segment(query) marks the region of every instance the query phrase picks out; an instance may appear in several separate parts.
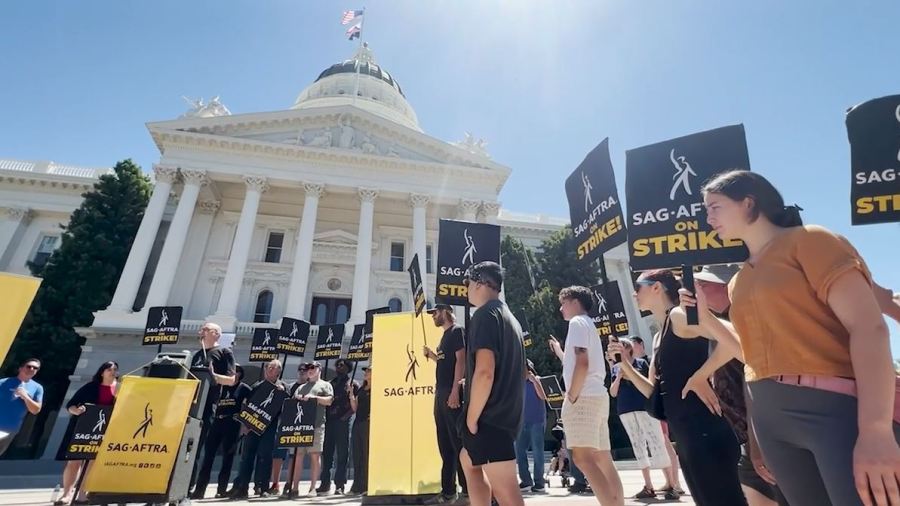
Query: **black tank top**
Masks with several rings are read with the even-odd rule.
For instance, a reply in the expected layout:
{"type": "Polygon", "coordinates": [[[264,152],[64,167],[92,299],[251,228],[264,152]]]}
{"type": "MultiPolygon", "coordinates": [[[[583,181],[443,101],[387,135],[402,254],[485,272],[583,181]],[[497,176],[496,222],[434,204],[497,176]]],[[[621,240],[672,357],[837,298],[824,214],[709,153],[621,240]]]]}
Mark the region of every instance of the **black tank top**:
{"type": "Polygon", "coordinates": [[[703,402],[692,392],[688,395],[686,399],[682,399],[681,393],[687,381],[706,361],[709,355],[709,347],[708,340],[701,337],[688,339],[681,338],[674,332],[669,317],[667,316],[656,358],[656,370],[661,392],[663,396],[665,414],[668,419],[680,419],[713,416],[703,402]]]}

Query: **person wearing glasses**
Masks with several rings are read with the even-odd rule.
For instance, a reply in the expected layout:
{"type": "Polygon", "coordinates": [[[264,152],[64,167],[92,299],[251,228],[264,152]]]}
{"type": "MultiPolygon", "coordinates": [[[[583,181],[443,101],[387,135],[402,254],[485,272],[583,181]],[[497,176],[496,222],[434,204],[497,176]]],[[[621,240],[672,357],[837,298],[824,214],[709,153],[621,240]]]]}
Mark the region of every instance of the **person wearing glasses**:
{"type": "Polygon", "coordinates": [[[36,415],[41,411],[43,396],[43,387],[33,379],[41,367],[41,362],[36,358],[30,358],[21,363],[17,376],[0,379],[0,457],[6,452],[18,432],[27,413],[36,415]]]}
{"type": "Polygon", "coordinates": [[[503,278],[502,269],[497,263],[486,261],[470,266],[464,279],[468,300],[477,309],[470,322],[467,347],[463,418],[465,423],[461,431],[463,447],[459,458],[465,472],[471,506],[488,506],[492,496],[503,506],[522,506],[524,502],[517,484],[516,456],[514,443],[521,430],[523,419],[524,393],[522,382],[525,375],[525,357],[521,327],[504,302],[499,299],[503,278]]]}

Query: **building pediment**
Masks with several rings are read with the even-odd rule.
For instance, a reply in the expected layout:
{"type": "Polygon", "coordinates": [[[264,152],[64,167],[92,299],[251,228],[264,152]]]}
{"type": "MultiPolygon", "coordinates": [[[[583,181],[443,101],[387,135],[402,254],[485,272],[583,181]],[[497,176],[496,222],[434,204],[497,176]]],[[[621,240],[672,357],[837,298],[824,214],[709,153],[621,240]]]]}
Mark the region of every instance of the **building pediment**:
{"type": "Polygon", "coordinates": [[[440,164],[483,169],[507,177],[510,170],[487,157],[485,152],[466,148],[466,144],[451,144],[352,106],[337,106],[302,110],[293,110],[203,118],[181,118],[177,120],[149,123],[148,127],[160,151],[164,153],[170,147],[190,145],[195,147],[204,145],[213,149],[222,148],[304,158],[343,157],[367,158],[374,162],[388,160],[440,164]]]}
{"type": "Polygon", "coordinates": [[[314,235],[314,242],[323,243],[335,244],[356,245],[358,241],[358,236],[340,229],[328,231],[319,233],[314,235]]]}

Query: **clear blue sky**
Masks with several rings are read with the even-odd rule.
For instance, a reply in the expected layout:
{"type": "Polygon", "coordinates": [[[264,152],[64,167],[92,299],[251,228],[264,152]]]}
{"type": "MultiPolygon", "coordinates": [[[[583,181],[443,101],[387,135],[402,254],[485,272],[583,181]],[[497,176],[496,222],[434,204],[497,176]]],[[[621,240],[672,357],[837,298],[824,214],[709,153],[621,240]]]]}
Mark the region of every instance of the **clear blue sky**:
{"type": "MultiPolygon", "coordinates": [[[[788,199],[805,207],[805,219],[846,235],[861,250],[879,281],[900,291],[900,224],[849,227],[849,151],[843,119],[846,107],[877,96],[900,93],[899,2],[776,1],[734,2],[713,1],[653,2],[499,0],[381,1],[369,4],[364,35],[382,65],[399,80],[426,133],[445,140],[459,140],[467,130],[488,140],[492,157],[514,169],[500,199],[511,210],[568,216],[562,182],[590,149],[608,135],[620,187],[624,180],[624,150],[693,132],[739,122],[746,126],[752,168],[770,178],[788,199]]],[[[299,0],[239,1],[46,1],[0,2],[0,157],[107,166],[129,156],[148,169],[159,157],[143,123],[174,118],[186,109],[180,96],[218,96],[235,113],[286,109],[322,69],[351,55],[355,45],[345,40],[339,21],[342,10],[364,7],[364,3],[299,0]]],[[[900,355],[900,328],[892,326],[894,355],[900,355]]]]}

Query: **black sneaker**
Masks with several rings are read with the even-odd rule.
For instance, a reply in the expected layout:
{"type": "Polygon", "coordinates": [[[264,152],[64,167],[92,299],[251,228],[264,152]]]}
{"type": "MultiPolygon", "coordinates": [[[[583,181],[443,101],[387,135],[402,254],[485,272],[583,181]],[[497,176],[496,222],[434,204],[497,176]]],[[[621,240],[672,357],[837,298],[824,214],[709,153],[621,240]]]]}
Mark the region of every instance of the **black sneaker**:
{"type": "Polygon", "coordinates": [[[337,486],[335,489],[334,494],[337,495],[344,495],[344,486],[337,486]]]}
{"type": "Polygon", "coordinates": [[[314,490],[318,494],[325,494],[329,493],[331,489],[330,485],[327,486],[323,485],[314,490]]]}
{"type": "Polygon", "coordinates": [[[448,496],[443,494],[439,494],[429,499],[423,503],[427,505],[440,504],[448,504],[456,502],[458,500],[458,496],[456,494],[448,496]]]}
{"type": "Polygon", "coordinates": [[[519,484],[519,488],[521,491],[525,491],[528,490],[533,487],[533,484],[527,484],[524,482],[520,482],[519,484]]]}
{"type": "Polygon", "coordinates": [[[540,494],[546,493],[546,489],[544,486],[538,487],[539,486],[534,486],[529,490],[533,493],[540,494]]]}
{"type": "Polygon", "coordinates": [[[238,491],[234,491],[228,496],[232,500],[245,500],[249,499],[249,496],[248,491],[242,490],[236,490],[238,491]]]}
{"type": "Polygon", "coordinates": [[[567,488],[569,493],[574,494],[581,494],[586,492],[588,488],[586,484],[576,483],[567,488]]]}

